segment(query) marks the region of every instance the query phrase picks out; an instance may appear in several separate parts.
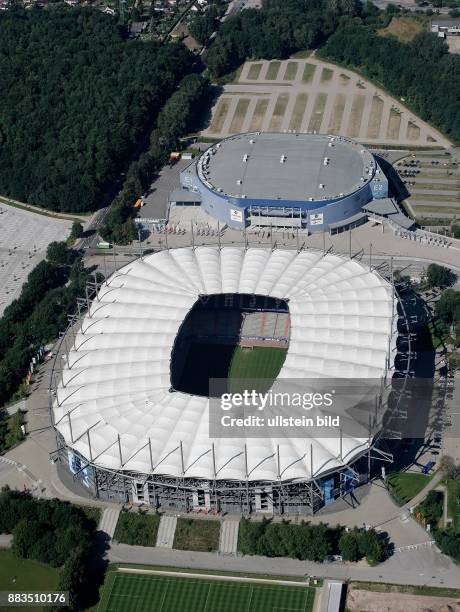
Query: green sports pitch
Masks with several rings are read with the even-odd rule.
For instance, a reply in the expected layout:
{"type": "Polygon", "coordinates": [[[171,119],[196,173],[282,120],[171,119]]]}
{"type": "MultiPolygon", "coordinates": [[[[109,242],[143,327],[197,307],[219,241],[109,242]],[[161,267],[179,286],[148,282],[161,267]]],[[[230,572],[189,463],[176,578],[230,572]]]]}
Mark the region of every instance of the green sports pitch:
{"type": "Polygon", "coordinates": [[[254,582],[248,583],[236,581],[175,576],[126,573],[112,571],[107,575],[97,612],[309,612],[313,609],[314,589],[306,586],[267,585],[254,582]]]}
{"type": "Polygon", "coordinates": [[[261,392],[266,392],[273,382],[277,377],[285,360],[287,349],[275,347],[250,347],[236,346],[232,356],[228,374],[228,390],[233,393],[242,391],[248,388],[253,388],[261,392]]]}

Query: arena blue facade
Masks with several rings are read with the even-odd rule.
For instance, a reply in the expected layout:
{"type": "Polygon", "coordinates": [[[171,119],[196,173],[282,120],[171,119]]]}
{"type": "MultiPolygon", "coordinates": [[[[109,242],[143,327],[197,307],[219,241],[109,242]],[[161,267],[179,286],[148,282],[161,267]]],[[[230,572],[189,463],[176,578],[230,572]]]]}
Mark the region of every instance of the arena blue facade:
{"type": "Polygon", "coordinates": [[[261,134],[257,133],[234,136],[212,146],[180,174],[180,181],[183,188],[201,194],[201,205],[208,214],[232,228],[239,229],[252,225],[304,228],[310,232],[341,231],[367,220],[362,207],[374,199],[388,197],[388,181],[372,154],[356,142],[339,136],[304,134],[261,134]],[[304,199],[299,198],[297,183],[302,181],[308,185],[310,177],[315,183],[315,195],[304,199]],[[320,179],[328,182],[329,191],[336,190],[334,194],[318,197],[318,187],[324,190],[325,184],[317,184],[320,179]],[[273,193],[269,184],[276,185],[284,181],[285,197],[273,193]],[[253,171],[253,179],[244,179],[249,163],[258,164],[253,171]],[[228,184],[237,186],[240,193],[229,193],[228,184]],[[253,151],[256,140],[261,141],[259,151],[253,151]],[[214,173],[215,156],[219,156],[219,166],[214,173]],[[249,152],[241,154],[247,141],[249,152]],[[305,160],[299,153],[305,146],[305,160]],[[300,137],[295,143],[295,150],[291,150],[291,143],[300,137]],[[285,172],[291,159],[293,165],[285,172]],[[359,161],[364,168],[361,172],[359,161]],[[279,156],[279,151],[287,151],[279,156]],[[213,182],[208,178],[213,174],[213,182]],[[234,180],[234,176],[244,177],[234,180]]]}

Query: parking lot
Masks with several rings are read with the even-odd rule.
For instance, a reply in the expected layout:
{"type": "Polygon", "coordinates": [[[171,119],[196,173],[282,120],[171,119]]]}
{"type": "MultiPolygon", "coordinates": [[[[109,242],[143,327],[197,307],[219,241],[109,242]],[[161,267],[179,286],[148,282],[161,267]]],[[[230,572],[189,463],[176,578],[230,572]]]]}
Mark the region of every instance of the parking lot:
{"type": "Polygon", "coordinates": [[[191,161],[181,159],[173,164],[164,166],[159,173],[153,182],[144,197],[145,205],[139,211],[138,216],[147,219],[165,219],[167,215],[168,197],[173,190],[180,187],[179,174],[191,161]]]}
{"type": "Polygon", "coordinates": [[[449,146],[448,140],[404,106],[403,99],[397,100],[356,73],[310,56],[306,59],[296,57],[282,61],[251,61],[244,64],[235,82],[225,85],[213,109],[210,124],[202,134],[218,138],[245,131],[262,131],[283,132],[287,131],[333,133],[353,138],[365,143],[373,143],[406,145],[449,146]]]}
{"type": "Polygon", "coordinates": [[[19,296],[22,286],[31,270],[45,257],[47,247],[50,242],[65,240],[70,233],[71,221],[54,219],[42,215],[12,207],[2,203],[0,207],[0,317],[8,305],[19,296]]]}
{"type": "Polygon", "coordinates": [[[415,151],[397,162],[395,168],[410,194],[410,198],[407,202],[415,218],[423,225],[430,225],[430,219],[445,219],[447,224],[453,219],[460,217],[460,171],[458,163],[448,152],[415,151]]]}

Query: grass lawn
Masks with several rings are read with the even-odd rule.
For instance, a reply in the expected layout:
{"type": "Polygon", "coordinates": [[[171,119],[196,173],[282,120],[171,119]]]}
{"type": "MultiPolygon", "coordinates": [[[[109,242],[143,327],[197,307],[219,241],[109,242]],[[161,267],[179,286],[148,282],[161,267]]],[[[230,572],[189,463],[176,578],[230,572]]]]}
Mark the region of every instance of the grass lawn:
{"type": "Polygon", "coordinates": [[[243,390],[246,386],[240,382],[249,380],[255,382],[261,379],[262,381],[261,389],[257,388],[258,391],[266,390],[267,382],[270,382],[269,387],[276,378],[285,360],[287,349],[270,347],[256,347],[250,348],[240,347],[236,347],[232,359],[228,375],[229,381],[229,392],[234,393],[243,390]]]}
{"type": "Polygon", "coordinates": [[[302,78],[302,82],[307,83],[311,81],[315,72],[316,68],[316,65],[307,62],[305,65],[302,78]]]}
{"type": "Polygon", "coordinates": [[[316,96],[313,108],[309,122],[308,127],[308,131],[312,132],[320,130],[322,122],[324,110],[326,105],[328,94],[324,93],[320,93],[316,95],[316,96]]]}
{"type": "Polygon", "coordinates": [[[82,506],[82,510],[84,511],[87,518],[94,521],[96,525],[96,528],[99,523],[101,516],[101,508],[97,507],[87,506],[82,506]]]}
{"type": "Polygon", "coordinates": [[[237,103],[233,117],[230,126],[230,132],[234,133],[238,133],[242,131],[242,127],[244,122],[250,101],[250,99],[246,98],[240,98],[237,103]]]}
{"type": "Polygon", "coordinates": [[[249,80],[256,80],[259,78],[262,67],[262,63],[252,63],[249,68],[247,78],[249,80]]]}
{"type": "Polygon", "coordinates": [[[152,612],[217,612],[278,612],[282,611],[297,612],[310,612],[313,606],[314,590],[308,587],[295,587],[212,580],[193,577],[147,575],[143,574],[126,574],[110,571],[107,576],[98,610],[102,612],[152,612]]]}
{"type": "Polygon", "coordinates": [[[260,131],[262,126],[263,120],[265,116],[268,106],[269,100],[266,98],[257,100],[256,106],[252,117],[250,127],[250,131],[260,131]]]}
{"type": "Polygon", "coordinates": [[[286,80],[291,81],[295,79],[299,65],[299,63],[297,62],[288,62],[286,70],[284,75],[283,80],[286,80]]]}
{"type": "Polygon", "coordinates": [[[114,539],[119,542],[132,545],[149,546],[156,546],[157,533],[160,521],[160,516],[156,514],[143,514],[131,512],[122,512],[119,516],[114,535],[114,539]]]}
{"type": "Polygon", "coordinates": [[[296,131],[300,130],[308,99],[308,94],[304,93],[299,93],[296,97],[294,106],[290,121],[289,128],[296,131]]]}
{"type": "MultiPolygon", "coordinates": [[[[413,189],[439,190],[449,191],[450,192],[454,192],[454,194],[458,193],[460,184],[458,187],[456,184],[441,184],[417,182],[413,189]]],[[[438,177],[441,178],[443,177],[438,177]]]]}
{"type": "Polygon", "coordinates": [[[431,478],[429,475],[418,473],[402,472],[404,473],[395,473],[388,476],[387,481],[391,495],[397,504],[401,506],[413,499],[429,482],[431,478]]]}
{"type": "Polygon", "coordinates": [[[424,30],[424,21],[415,17],[407,16],[399,16],[392,18],[388,26],[385,28],[378,30],[379,35],[384,36],[393,35],[401,42],[405,43],[410,41],[420,32],[424,30]]]}
{"type": "Polygon", "coordinates": [[[210,130],[217,133],[221,131],[229,109],[230,103],[230,98],[221,98],[219,101],[211,122],[210,130]]]}
{"type": "Polygon", "coordinates": [[[295,53],[290,58],[303,59],[307,58],[311,56],[312,52],[310,49],[305,49],[307,50],[302,50],[295,53]]]}
{"type": "MultiPolygon", "coordinates": [[[[418,211],[422,212],[432,212],[440,214],[444,213],[449,214],[460,214],[460,206],[451,207],[447,206],[438,206],[420,205],[416,202],[412,202],[411,205],[417,214],[418,211]]],[[[440,196],[428,196],[429,198],[434,199],[439,199],[440,196]]],[[[419,199],[423,196],[416,195],[417,199],[419,199]]],[[[450,222],[451,219],[447,219],[447,223],[450,222]]]]}
{"type": "MultiPolygon", "coordinates": [[[[56,589],[58,582],[59,570],[38,562],[26,559],[22,559],[15,556],[11,551],[2,549],[0,552],[0,591],[52,591],[56,589]]],[[[21,607],[20,610],[36,611],[44,608],[30,607],[21,607]]]]}
{"type": "Polygon", "coordinates": [[[289,94],[279,94],[275,105],[270,123],[269,129],[276,131],[280,131],[289,99],[289,94]]]}
{"type": "Polygon", "coordinates": [[[332,79],[333,75],[333,70],[329,68],[323,68],[321,75],[321,83],[329,82],[332,79]]]}
{"type": "Polygon", "coordinates": [[[174,549],[185,550],[191,550],[205,552],[210,552],[218,550],[220,530],[221,523],[217,521],[195,519],[179,518],[177,522],[173,546],[174,549]]]}
{"type": "Polygon", "coordinates": [[[281,63],[281,62],[276,60],[270,62],[268,68],[266,75],[265,80],[276,80],[277,78],[281,63]]]}

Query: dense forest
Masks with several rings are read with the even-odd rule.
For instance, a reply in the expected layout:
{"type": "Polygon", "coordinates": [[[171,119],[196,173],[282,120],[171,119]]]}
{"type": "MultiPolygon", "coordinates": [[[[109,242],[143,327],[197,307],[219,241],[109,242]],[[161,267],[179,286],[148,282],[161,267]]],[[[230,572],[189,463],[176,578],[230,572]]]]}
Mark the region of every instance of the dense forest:
{"type": "Polygon", "coordinates": [[[191,68],[194,56],[180,43],[160,44],[128,40],[126,32],[110,17],[97,10],[65,7],[45,11],[37,9],[27,11],[15,8],[0,14],[0,89],[2,96],[0,107],[0,193],[17,199],[54,210],[78,212],[94,209],[110,200],[133,155],[150,132],[158,113],[181,79],[191,68]]]}
{"type": "MultiPolygon", "coordinates": [[[[0,406],[7,402],[18,389],[27,373],[30,361],[38,347],[57,337],[59,332],[67,328],[67,315],[74,311],[77,297],[83,296],[88,274],[81,266],[81,259],[75,251],[66,249],[64,244],[65,259],[57,260],[55,256],[62,249],[56,248],[56,243],[50,243],[48,250],[48,258],[40,263],[31,271],[19,297],[6,308],[0,322],[0,406]]],[[[0,452],[4,450],[5,441],[0,427],[0,452]]]]}
{"type": "Polygon", "coordinates": [[[205,62],[213,77],[219,77],[231,71],[247,59],[265,58],[285,58],[295,51],[319,46],[336,29],[339,16],[343,14],[354,15],[357,10],[355,0],[335,0],[331,2],[324,0],[313,0],[299,2],[298,0],[266,0],[261,10],[247,9],[223,23],[214,41],[205,55],[205,62]]]}
{"type": "Polygon", "coordinates": [[[35,499],[28,493],[11,490],[6,487],[0,491],[0,533],[13,534],[12,551],[18,558],[31,559],[59,568],[58,591],[67,591],[69,595],[69,605],[64,608],[55,607],[47,608],[48,612],[67,610],[67,612],[81,610],[94,602],[89,598],[94,596],[94,589],[98,587],[94,574],[94,569],[90,569],[89,558],[96,528],[96,513],[88,510],[57,499],[35,499]]]}
{"type": "Polygon", "coordinates": [[[154,176],[167,161],[168,151],[177,147],[180,139],[196,127],[204,108],[207,108],[207,99],[209,95],[209,81],[199,74],[189,74],[183,78],[177,89],[171,96],[158,115],[157,126],[151,133],[149,148],[139,158],[131,164],[122,188],[113,201],[106,218],[105,225],[101,228],[100,232],[104,239],[120,244],[125,244],[137,237],[132,217],[134,200],[148,188],[154,176]]]}

